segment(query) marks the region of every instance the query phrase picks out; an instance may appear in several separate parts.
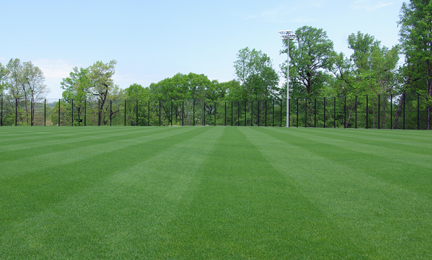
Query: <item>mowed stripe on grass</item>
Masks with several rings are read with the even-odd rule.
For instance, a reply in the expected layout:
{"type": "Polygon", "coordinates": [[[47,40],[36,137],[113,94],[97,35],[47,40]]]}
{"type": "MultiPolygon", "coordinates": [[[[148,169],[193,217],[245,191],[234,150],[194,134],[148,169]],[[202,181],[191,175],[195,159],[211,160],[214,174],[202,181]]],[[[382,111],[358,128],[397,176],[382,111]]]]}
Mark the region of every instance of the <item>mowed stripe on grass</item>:
{"type": "Polygon", "coordinates": [[[432,216],[430,164],[432,157],[430,132],[357,130],[263,128],[239,127],[21,127],[3,127],[0,131],[0,258],[183,258],[252,259],[311,258],[391,259],[404,258],[419,259],[432,257],[432,216]]]}

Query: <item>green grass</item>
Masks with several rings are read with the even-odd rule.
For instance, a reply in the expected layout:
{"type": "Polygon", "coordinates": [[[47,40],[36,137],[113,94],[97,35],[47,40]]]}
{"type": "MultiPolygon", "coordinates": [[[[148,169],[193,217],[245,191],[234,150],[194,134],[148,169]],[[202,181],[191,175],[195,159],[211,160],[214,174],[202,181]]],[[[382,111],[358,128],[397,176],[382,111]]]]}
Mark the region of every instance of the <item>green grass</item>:
{"type": "Polygon", "coordinates": [[[85,259],[101,258],[194,259],[432,259],[432,131],[413,131],[232,127],[1,127],[0,132],[0,259],[56,258],[85,259]]]}

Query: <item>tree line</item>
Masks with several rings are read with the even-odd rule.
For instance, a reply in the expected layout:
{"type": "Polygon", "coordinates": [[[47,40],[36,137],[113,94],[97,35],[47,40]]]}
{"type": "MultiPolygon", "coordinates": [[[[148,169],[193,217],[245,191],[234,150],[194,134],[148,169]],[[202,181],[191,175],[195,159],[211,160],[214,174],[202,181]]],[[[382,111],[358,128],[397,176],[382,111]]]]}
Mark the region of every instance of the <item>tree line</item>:
{"type": "MultiPolygon", "coordinates": [[[[379,106],[395,106],[395,122],[401,114],[402,107],[409,93],[418,93],[421,98],[421,109],[427,111],[426,119],[427,129],[431,128],[432,82],[432,66],[431,62],[432,48],[432,0],[411,0],[402,6],[398,23],[400,30],[400,44],[391,47],[383,46],[381,42],[370,34],[359,32],[350,34],[347,39],[348,48],[353,52],[349,56],[334,50],[333,43],[323,29],[309,26],[304,26],[295,30],[296,38],[288,43],[285,39],[281,53],[286,53],[289,45],[290,69],[290,97],[294,99],[305,99],[311,102],[315,98],[347,96],[382,96],[379,106]],[[388,101],[390,96],[394,97],[391,105],[388,101]],[[400,60],[401,55],[405,60],[400,60]]],[[[173,102],[175,113],[180,113],[180,102],[186,101],[198,104],[209,104],[206,110],[213,111],[212,103],[219,101],[242,101],[250,104],[253,100],[260,101],[262,106],[265,100],[275,100],[281,104],[286,96],[286,62],[280,65],[280,74],[276,70],[269,56],[258,50],[245,48],[238,51],[234,65],[236,78],[228,82],[221,82],[209,79],[206,75],[193,73],[185,74],[180,73],[145,87],[135,83],[124,90],[114,83],[112,77],[115,72],[116,60],[105,63],[99,61],[86,68],[74,68],[68,77],[62,80],[61,85],[63,92],[62,97],[65,106],[73,101],[78,114],[82,108],[84,100],[92,101],[96,104],[95,117],[99,125],[104,123],[108,100],[132,100],[157,101],[164,108],[173,102]]],[[[11,61],[5,66],[0,65],[0,77],[3,96],[8,100],[38,101],[48,91],[43,83],[43,73],[30,62],[21,63],[16,59],[11,61]]],[[[356,100],[347,104],[349,117],[359,105],[356,100]]],[[[378,99],[371,99],[373,108],[378,99]]],[[[60,104],[56,104],[53,111],[58,111],[60,104]]],[[[245,108],[250,112],[250,105],[245,108]]],[[[416,102],[412,99],[407,102],[416,102]]]]}

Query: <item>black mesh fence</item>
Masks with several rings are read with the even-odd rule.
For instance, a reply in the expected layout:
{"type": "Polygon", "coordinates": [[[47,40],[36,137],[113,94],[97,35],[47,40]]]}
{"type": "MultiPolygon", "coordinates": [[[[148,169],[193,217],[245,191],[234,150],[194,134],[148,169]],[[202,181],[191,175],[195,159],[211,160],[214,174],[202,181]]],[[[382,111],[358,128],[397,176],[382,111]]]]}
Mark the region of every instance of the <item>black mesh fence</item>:
{"type": "MultiPolygon", "coordinates": [[[[47,99],[41,100],[31,100],[2,97],[0,101],[0,126],[7,126],[262,126],[267,127],[286,126],[287,112],[287,104],[285,100],[220,101],[175,100],[169,101],[125,100],[116,99],[103,101],[97,98],[82,100],[47,99]]],[[[430,99],[427,94],[409,93],[398,95],[329,97],[320,97],[308,99],[291,99],[289,103],[289,122],[291,127],[347,128],[395,129],[427,129],[428,105],[430,99]]]]}

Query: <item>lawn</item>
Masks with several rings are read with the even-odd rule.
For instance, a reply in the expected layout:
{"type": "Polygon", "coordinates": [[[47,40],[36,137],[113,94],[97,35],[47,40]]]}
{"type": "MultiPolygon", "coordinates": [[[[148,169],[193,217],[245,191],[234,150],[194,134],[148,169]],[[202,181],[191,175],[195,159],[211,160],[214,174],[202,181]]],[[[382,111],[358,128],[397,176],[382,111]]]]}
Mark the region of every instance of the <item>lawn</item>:
{"type": "Polygon", "coordinates": [[[0,127],[0,259],[56,258],[85,259],[105,258],[124,259],[374,259],[432,259],[432,131],[392,130],[231,127],[0,127]]]}

